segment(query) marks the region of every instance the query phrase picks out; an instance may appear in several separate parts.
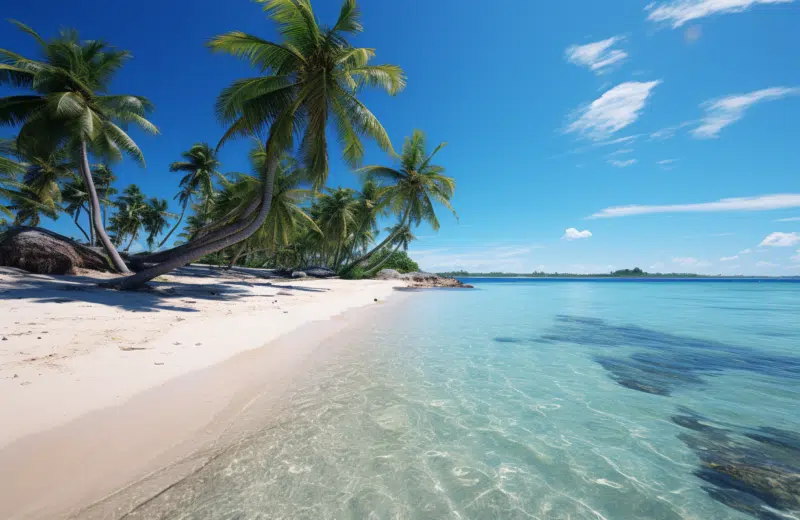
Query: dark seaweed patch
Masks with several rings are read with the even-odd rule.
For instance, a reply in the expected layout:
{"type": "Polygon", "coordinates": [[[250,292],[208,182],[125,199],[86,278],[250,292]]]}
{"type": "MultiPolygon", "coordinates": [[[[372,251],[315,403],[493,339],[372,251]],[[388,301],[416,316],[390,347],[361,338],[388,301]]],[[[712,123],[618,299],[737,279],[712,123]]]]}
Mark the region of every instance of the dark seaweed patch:
{"type": "Polygon", "coordinates": [[[525,342],[523,340],[511,337],[496,337],[492,339],[495,340],[493,341],[500,343],[514,343],[516,344],[525,342]]]}
{"type": "Polygon", "coordinates": [[[564,342],[597,347],[636,347],[644,350],[625,356],[594,356],[595,360],[609,372],[611,377],[621,386],[656,395],[669,395],[675,390],[688,385],[694,386],[704,384],[706,377],[731,370],[748,371],[779,378],[800,379],[800,357],[769,354],[749,348],[706,339],[667,333],[632,325],[612,325],[601,319],[577,316],[559,315],[552,330],[538,338],[537,342],[564,342]]]}
{"type": "Polygon", "coordinates": [[[700,458],[700,467],[694,474],[710,485],[702,487],[712,498],[734,509],[764,520],[773,520],[781,517],[769,509],[795,514],[800,512],[800,441],[796,433],[769,427],[760,428],[755,431],[732,425],[726,428],[716,427],[708,420],[693,412],[685,410],[683,414],[674,416],[672,420],[677,424],[693,432],[677,435],[700,458]]]}

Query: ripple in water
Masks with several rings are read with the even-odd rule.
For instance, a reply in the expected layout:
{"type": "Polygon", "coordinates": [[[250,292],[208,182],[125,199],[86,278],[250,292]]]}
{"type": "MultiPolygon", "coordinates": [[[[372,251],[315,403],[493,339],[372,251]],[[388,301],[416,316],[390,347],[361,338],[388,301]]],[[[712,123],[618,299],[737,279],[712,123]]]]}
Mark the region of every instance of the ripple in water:
{"type": "Polygon", "coordinates": [[[468,293],[434,292],[415,295],[386,322],[369,331],[335,339],[336,359],[315,370],[307,385],[297,390],[267,428],[230,447],[196,473],[131,512],[130,518],[233,518],[586,519],[800,519],[800,421],[796,410],[800,391],[800,356],[793,338],[800,336],[798,290],[781,284],[557,283],[481,284],[482,290],[468,293]],[[731,311],[768,305],[772,312],[731,311]]]}

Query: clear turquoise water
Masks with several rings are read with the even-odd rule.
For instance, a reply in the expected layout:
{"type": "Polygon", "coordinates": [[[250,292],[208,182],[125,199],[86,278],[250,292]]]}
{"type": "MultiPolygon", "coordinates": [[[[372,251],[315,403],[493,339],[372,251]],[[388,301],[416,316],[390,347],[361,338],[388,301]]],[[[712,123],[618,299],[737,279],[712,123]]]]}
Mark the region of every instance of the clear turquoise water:
{"type": "Polygon", "coordinates": [[[334,339],[337,354],[291,395],[290,404],[271,427],[226,451],[204,469],[133,512],[133,518],[169,518],[578,519],[800,519],[800,358],[800,283],[752,283],[543,281],[503,283],[482,280],[474,291],[432,291],[413,295],[362,334],[334,339]]]}

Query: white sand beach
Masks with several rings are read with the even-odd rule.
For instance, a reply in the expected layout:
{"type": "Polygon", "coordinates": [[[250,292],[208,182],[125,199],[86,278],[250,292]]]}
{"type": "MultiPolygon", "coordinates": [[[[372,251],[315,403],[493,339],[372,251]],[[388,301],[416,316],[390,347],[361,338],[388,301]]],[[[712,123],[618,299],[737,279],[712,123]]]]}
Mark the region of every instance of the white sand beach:
{"type": "Polygon", "coordinates": [[[219,429],[248,407],[253,394],[246,387],[257,385],[263,394],[267,378],[277,394],[280,380],[299,372],[314,349],[314,340],[268,343],[299,328],[308,336],[345,311],[386,301],[400,281],[290,280],[266,279],[256,270],[223,271],[197,265],[155,282],[153,291],[125,293],[106,290],[96,286],[104,275],[94,272],[79,276],[35,275],[5,268],[0,273],[0,476],[0,518],[54,518],[103,498],[129,479],[141,477],[168,454],[175,460],[219,435],[219,429]]]}

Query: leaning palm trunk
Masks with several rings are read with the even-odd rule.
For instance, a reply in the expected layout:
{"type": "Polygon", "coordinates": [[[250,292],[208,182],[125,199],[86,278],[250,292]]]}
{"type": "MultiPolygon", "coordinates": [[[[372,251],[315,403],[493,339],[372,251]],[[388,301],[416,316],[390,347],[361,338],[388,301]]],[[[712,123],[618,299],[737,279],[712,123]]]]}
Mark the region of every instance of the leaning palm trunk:
{"type": "MultiPolygon", "coordinates": [[[[261,198],[257,197],[245,210],[242,214],[236,221],[201,236],[185,244],[163,251],[149,255],[145,255],[137,258],[147,263],[156,262],[168,261],[186,252],[217,241],[241,231],[248,226],[251,221],[250,219],[259,207],[261,203],[261,198]]],[[[201,229],[206,229],[210,226],[205,226],[201,229]]]]}
{"type": "Polygon", "coordinates": [[[229,270],[235,266],[239,259],[244,253],[246,249],[246,243],[243,243],[237,250],[234,254],[234,255],[228,266],[229,270]]]}
{"type": "Polygon", "coordinates": [[[262,202],[256,216],[240,231],[228,235],[222,239],[187,250],[172,258],[128,277],[118,279],[106,284],[124,290],[137,288],[156,277],[164,274],[195,261],[206,255],[216,252],[245,240],[257,231],[263,223],[268,215],[272,200],[275,176],[278,163],[277,154],[269,159],[266,170],[266,177],[263,184],[263,190],[260,198],[262,202]]]}
{"type": "Polygon", "coordinates": [[[80,212],[80,208],[78,208],[75,213],[74,218],[74,222],[79,229],[87,240],[87,241],[91,246],[91,240],[89,236],[80,224],[79,222],[80,212]]]}
{"type": "Polygon", "coordinates": [[[391,252],[378,262],[378,264],[369,269],[365,274],[367,276],[371,275],[378,271],[380,267],[384,265],[394,254],[394,253],[398,251],[402,244],[398,244],[391,252]]]}
{"type": "Polygon", "coordinates": [[[399,232],[401,228],[406,222],[409,216],[411,207],[409,205],[404,214],[400,222],[401,225],[385,239],[373,249],[355,260],[342,269],[342,274],[348,273],[356,266],[370,259],[373,255],[387,244],[391,242],[399,232]]]}
{"type": "Polygon", "coordinates": [[[138,234],[138,230],[132,234],[131,238],[126,247],[124,250],[125,253],[127,253],[135,240],[138,234]]]}
{"type": "Polygon", "coordinates": [[[79,150],[80,154],[79,169],[81,173],[90,198],[90,215],[92,227],[107,253],[115,269],[122,273],[130,273],[130,272],[106,233],[102,223],[99,199],[94,184],[89,166],[86,143],[85,141],[81,141],[79,150]]]}
{"type": "Polygon", "coordinates": [[[184,217],[187,206],[187,204],[184,204],[179,218],[176,224],[161,242],[158,246],[158,248],[161,248],[180,225],[184,217]]]}

